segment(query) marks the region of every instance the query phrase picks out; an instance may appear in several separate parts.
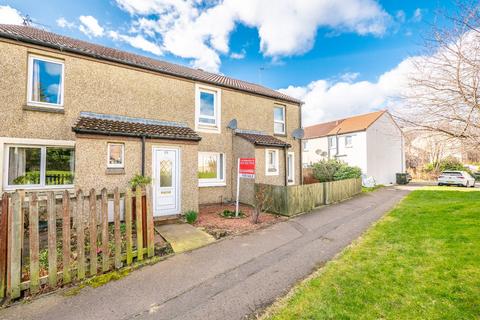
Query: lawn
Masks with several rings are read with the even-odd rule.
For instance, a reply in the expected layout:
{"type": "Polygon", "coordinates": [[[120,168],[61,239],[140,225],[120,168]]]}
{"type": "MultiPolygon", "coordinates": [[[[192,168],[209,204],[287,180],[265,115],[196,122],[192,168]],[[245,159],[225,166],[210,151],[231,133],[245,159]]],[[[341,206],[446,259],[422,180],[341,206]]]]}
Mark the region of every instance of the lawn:
{"type": "Polygon", "coordinates": [[[430,188],[426,190],[414,191],[394,209],[337,258],[329,263],[312,277],[295,288],[290,295],[267,312],[269,319],[480,319],[480,192],[466,189],[430,188]]]}

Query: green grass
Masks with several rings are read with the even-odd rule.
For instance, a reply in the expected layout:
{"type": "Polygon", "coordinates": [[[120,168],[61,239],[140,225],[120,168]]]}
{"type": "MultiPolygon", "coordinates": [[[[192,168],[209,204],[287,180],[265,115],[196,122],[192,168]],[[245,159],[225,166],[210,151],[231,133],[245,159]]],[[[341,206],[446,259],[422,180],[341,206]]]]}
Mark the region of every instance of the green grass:
{"type": "Polygon", "coordinates": [[[271,319],[480,319],[480,192],[466,189],[431,188],[413,192],[393,210],[373,227],[361,238],[311,278],[298,286],[290,295],[267,312],[271,319]]]}
{"type": "Polygon", "coordinates": [[[372,192],[384,187],[384,185],[380,184],[379,184],[372,187],[363,187],[362,185],[362,193],[367,193],[372,192]]]}

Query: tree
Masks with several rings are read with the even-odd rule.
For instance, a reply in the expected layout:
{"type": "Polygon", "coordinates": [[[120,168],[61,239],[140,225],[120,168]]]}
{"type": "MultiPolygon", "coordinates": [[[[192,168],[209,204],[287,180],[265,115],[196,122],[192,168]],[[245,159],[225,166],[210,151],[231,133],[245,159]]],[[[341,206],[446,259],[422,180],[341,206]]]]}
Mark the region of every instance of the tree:
{"type": "Polygon", "coordinates": [[[437,133],[458,141],[473,150],[480,147],[480,15],[480,4],[476,1],[465,1],[457,4],[458,11],[453,16],[446,13],[441,13],[442,20],[432,27],[432,36],[425,41],[425,54],[412,59],[413,70],[408,77],[408,87],[405,91],[404,100],[406,107],[397,115],[405,127],[415,128],[419,130],[437,133]]]}
{"type": "Polygon", "coordinates": [[[255,186],[255,205],[251,220],[253,224],[257,224],[259,221],[259,219],[261,212],[267,211],[271,208],[272,202],[273,199],[267,189],[267,185],[261,184],[259,184],[255,186]]]}

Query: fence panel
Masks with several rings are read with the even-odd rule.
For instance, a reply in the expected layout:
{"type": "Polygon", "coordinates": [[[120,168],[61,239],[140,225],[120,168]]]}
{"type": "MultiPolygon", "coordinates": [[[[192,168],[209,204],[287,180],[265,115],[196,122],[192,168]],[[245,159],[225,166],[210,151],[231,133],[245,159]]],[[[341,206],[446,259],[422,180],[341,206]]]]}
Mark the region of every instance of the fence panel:
{"type": "Polygon", "coordinates": [[[53,289],[58,286],[58,277],[62,278],[61,285],[85,279],[89,269],[89,276],[119,268],[133,263],[135,256],[137,261],[154,256],[154,232],[150,190],[145,191],[139,188],[135,191],[135,209],[132,208],[132,192],[128,189],[125,198],[125,221],[122,223],[120,209],[121,195],[117,187],[111,195],[103,188],[99,196],[93,188],[87,196],[80,189],[74,195],[66,191],[56,194],[52,192],[43,193],[18,191],[10,194],[4,193],[0,201],[0,298],[6,297],[13,299],[20,297],[22,292],[28,290],[32,294],[38,293],[46,285],[53,289]],[[113,197],[113,221],[110,226],[108,219],[108,200],[113,197]],[[135,235],[132,231],[132,209],[136,212],[135,235]],[[101,251],[101,267],[97,263],[99,247],[101,251]],[[57,252],[61,252],[60,273],[57,262],[58,256],[57,252]],[[22,253],[24,239],[28,240],[26,251],[22,253]],[[132,253],[134,240],[137,247],[136,254],[132,253]],[[29,230],[24,230],[24,217],[29,220],[25,223],[29,230]],[[99,237],[97,233],[99,227],[101,232],[99,237]],[[45,243],[42,250],[42,238],[45,243]],[[41,226],[46,222],[46,228],[41,226]]]}
{"type": "Polygon", "coordinates": [[[347,199],[361,192],[361,179],[351,179],[346,180],[322,183],[315,183],[306,185],[288,186],[278,186],[262,184],[256,184],[255,187],[256,192],[265,192],[269,200],[266,209],[271,212],[284,215],[292,215],[309,211],[322,205],[340,201],[347,199]]]}

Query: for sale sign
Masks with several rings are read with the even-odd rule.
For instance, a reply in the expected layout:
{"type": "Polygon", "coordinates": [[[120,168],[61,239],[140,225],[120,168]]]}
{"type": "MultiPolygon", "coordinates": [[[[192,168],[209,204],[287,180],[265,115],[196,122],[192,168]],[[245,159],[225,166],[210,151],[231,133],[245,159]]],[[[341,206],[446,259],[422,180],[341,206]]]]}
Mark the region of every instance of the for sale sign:
{"type": "Polygon", "coordinates": [[[239,177],[244,178],[254,179],[255,177],[255,158],[239,158],[239,169],[238,171],[239,177]]]}

